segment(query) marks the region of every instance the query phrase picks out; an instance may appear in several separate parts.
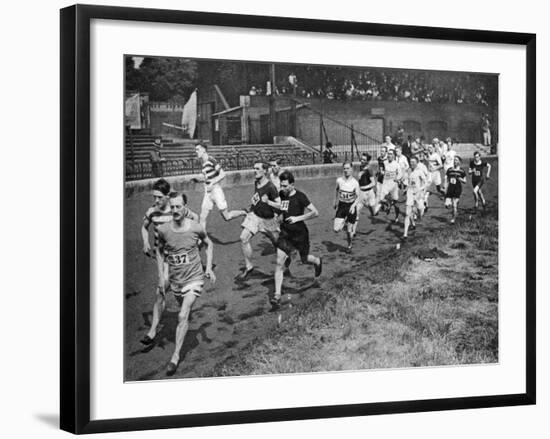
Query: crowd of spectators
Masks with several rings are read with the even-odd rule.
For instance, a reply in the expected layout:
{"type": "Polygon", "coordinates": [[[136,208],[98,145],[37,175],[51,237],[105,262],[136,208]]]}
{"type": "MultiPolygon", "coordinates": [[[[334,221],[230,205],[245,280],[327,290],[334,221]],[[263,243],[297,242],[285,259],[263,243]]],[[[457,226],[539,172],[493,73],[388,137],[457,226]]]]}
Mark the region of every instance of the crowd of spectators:
{"type": "MultiPolygon", "coordinates": [[[[495,76],[481,74],[467,73],[379,69],[328,68],[312,66],[301,66],[301,72],[296,73],[292,71],[288,73],[282,69],[274,91],[276,95],[293,95],[304,98],[321,98],[341,100],[391,101],[467,104],[478,104],[488,106],[496,100],[497,81],[495,76]]],[[[255,85],[248,91],[252,95],[266,94],[261,85],[255,85]]]]}

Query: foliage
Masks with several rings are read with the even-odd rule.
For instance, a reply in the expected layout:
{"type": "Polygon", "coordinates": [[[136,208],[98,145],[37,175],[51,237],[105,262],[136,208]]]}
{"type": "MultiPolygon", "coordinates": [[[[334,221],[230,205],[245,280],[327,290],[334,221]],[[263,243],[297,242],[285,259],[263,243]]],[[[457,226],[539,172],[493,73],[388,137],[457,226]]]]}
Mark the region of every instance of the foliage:
{"type": "Polygon", "coordinates": [[[126,83],[126,90],[138,91],[148,93],[150,101],[159,101],[179,103],[185,103],[192,91],[197,87],[198,67],[197,62],[189,59],[173,58],[144,58],[138,68],[134,68],[134,64],[133,57],[126,57],[125,61],[126,83]]]}

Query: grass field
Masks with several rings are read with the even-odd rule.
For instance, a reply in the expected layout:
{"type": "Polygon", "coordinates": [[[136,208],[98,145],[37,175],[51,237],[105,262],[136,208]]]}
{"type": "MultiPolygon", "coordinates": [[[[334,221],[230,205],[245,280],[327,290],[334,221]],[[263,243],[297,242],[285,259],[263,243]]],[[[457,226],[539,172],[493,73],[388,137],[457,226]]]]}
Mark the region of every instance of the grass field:
{"type": "Polygon", "coordinates": [[[333,280],[304,307],[291,314],[287,314],[279,327],[261,342],[250,346],[244,353],[217,367],[218,375],[246,375],[360,369],[489,363],[498,361],[498,229],[495,211],[489,211],[486,215],[469,220],[464,217],[456,227],[447,229],[427,239],[383,255],[367,268],[333,280]]]}

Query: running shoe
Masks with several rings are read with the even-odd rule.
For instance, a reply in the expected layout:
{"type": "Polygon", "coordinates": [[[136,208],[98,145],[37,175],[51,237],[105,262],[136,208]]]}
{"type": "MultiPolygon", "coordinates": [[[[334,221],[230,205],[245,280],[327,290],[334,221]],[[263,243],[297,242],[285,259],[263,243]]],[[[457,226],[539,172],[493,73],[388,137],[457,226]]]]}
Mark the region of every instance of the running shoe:
{"type": "Polygon", "coordinates": [[[254,269],[254,267],[252,267],[248,269],[245,267],[238,276],[238,279],[241,280],[246,280],[252,272],[254,269]]]}
{"type": "Polygon", "coordinates": [[[319,277],[321,275],[322,271],[322,258],[319,258],[319,264],[315,265],[315,277],[319,277]]]}
{"type": "Polygon", "coordinates": [[[150,335],[145,335],[140,341],[143,345],[148,346],[154,343],[154,339],[150,337],[148,336],[150,335]]]}
{"type": "Polygon", "coordinates": [[[270,299],[270,303],[272,307],[270,311],[274,311],[280,309],[281,305],[281,298],[279,297],[273,297],[270,299]]]}
{"type": "Polygon", "coordinates": [[[173,376],[175,373],[177,369],[177,364],[171,361],[168,365],[166,371],[166,375],[169,376],[173,376]]]}

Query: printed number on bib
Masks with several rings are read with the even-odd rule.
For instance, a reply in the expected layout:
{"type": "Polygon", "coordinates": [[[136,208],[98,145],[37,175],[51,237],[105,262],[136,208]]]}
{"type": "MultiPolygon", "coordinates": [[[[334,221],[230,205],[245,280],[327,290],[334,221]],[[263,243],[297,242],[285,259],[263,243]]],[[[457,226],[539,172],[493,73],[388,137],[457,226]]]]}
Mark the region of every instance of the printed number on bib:
{"type": "Polygon", "coordinates": [[[289,200],[285,200],[281,201],[281,206],[280,210],[283,211],[288,211],[289,204],[289,200]]]}
{"type": "Polygon", "coordinates": [[[251,199],[251,203],[254,205],[255,205],[260,201],[260,197],[258,193],[256,192],[251,199]]]}
{"type": "Polygon", "coordinates": [[[452,177],[451,179],[450,177],[450,184],[455,185],[456,183],[456,178],[452,177]]]}
{"type": "Polygon", "coordinates": [[[477,176],[481,176],[481,172],[477,170],[475,170],[475,175],[477,176]]]}
{"type": "Polygon", "coordinates": [[[186,253],[179,253],[181,254],[169,255],[168,260],[168,262],[172,265],[177,266],[185,264],[189,263],[188,262],[188,254],[186,253]]]}
{"type": "Polygon", "coordinates": [[[339,194],[340,201],[347,202],[352,202],[354,201],[356,196],[355,192],[340,191],[339,194]]]}

